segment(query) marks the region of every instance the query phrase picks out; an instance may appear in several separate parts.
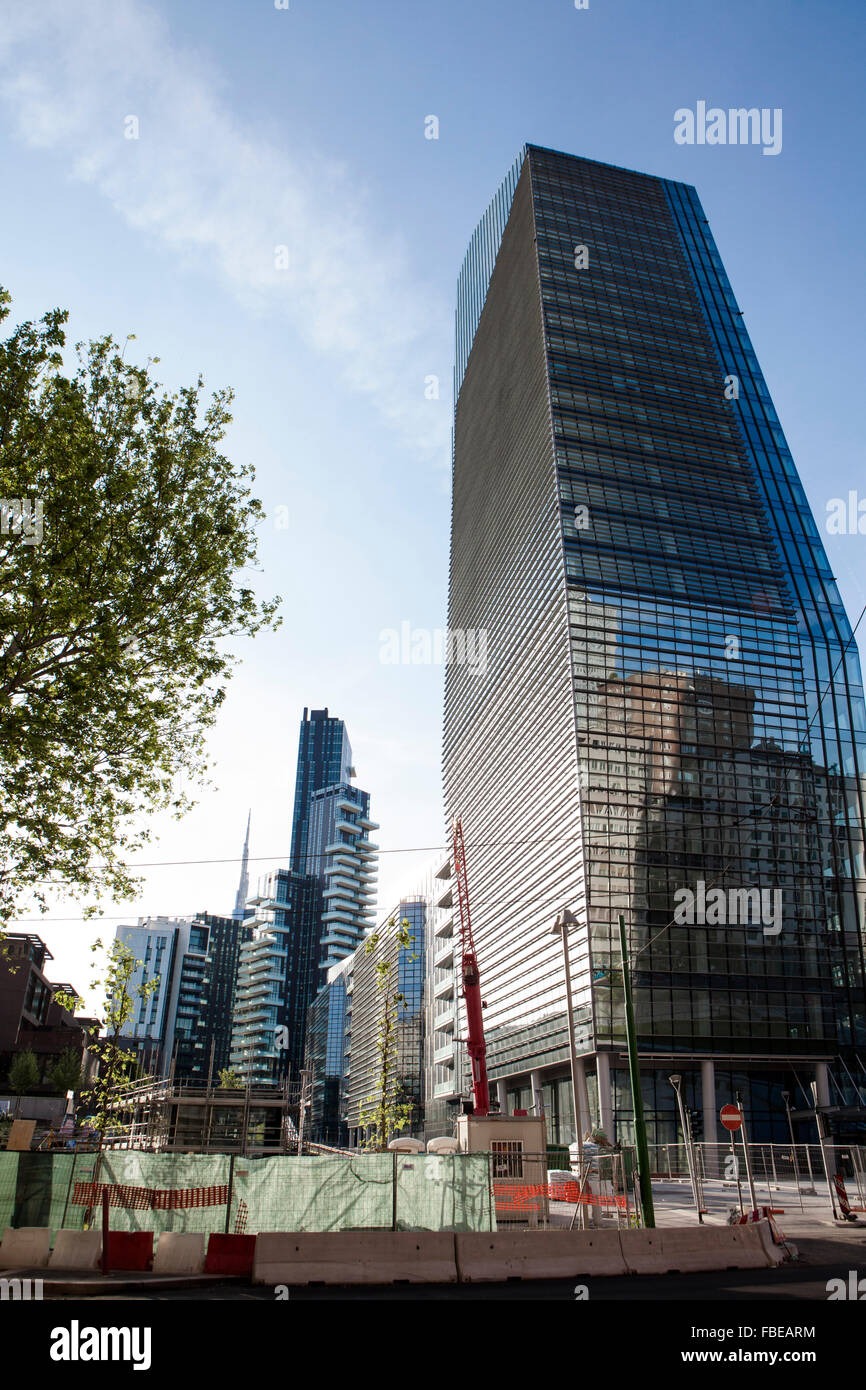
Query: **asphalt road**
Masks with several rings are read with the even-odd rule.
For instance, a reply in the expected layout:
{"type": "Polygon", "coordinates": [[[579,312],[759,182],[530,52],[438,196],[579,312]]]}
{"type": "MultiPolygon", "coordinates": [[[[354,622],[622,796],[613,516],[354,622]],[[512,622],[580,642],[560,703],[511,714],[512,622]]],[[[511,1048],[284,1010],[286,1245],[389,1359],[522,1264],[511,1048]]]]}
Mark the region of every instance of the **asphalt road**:
{"type": "MultiPolygon", "coordinates": [[[[866,1261],[858,1267],[847,1264],[814,1268],[800,1267],[779,1271],[728,1271],[685,1275],[608,1277],[582,1281],[587,1285],[588,1301],[669,1301],[673,1302],[766,1301],[828,1301],[827,1282],[830,1278],[847,1278],[850,1268],[856,1268],[860,1279],[866,1277],[866,1261]]],[[[290,1302],[343,1301],[576,1301],[574,1279],[550,1281],[512,1280],[504,1284],[416,1285],[301,1287],[289,1291],[290,1302]]],[[[270,1288],[233,1285],[220,1285],[206,1289],[165,1292],[148,1298],[117,1295],[90,1298],[87,1302],[181,1302],[218,1301],[275,1303],[275,1292],[270,1288]]],[[[58,1303],[76,1300],[56,1299],[58,1303]]]]}

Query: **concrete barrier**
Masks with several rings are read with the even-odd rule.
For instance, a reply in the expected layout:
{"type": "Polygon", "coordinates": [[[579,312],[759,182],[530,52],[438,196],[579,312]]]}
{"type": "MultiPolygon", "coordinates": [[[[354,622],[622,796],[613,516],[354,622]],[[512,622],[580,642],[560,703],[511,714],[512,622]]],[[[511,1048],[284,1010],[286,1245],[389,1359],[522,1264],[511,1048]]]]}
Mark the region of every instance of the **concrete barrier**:
{"type": "Polygon", "coordinates": [[[55,1245],[48,1262],[49,1267],[67,1270],[89,1270],[98,1268],[100,1264],[102,1244],[101,1230],[96,1229],[87,1231],[65,1230],[58,1231],[55,1245]]]}
{"type": "Polygon", "coordinates": [[[456,1257],[459,1282],[503,1282],[509,1279],[554,1279],[598,1275],[623,1275],[627,1273],[618,1231],[614,1230],[563,1230],[469,1233],[456,1235],[456,1257]]]}
{"type": "Polygon", "coordinates": [[[256,1235],[212,1233],[209,1237],[205,1262],[205,1272],[209,1274],[221,1274],[245,1277],[250,1277],[252,1273],[256,1241],[256,1235]]]}
{"type": "MultiPolygon", "coordinates": [[[[776,1266],[785,1260],[786,1254],[782,1247],[775,1239],[771,1221],[762,1221],[755,1224],[759,1234],[760,1241],[769,1265],[776,1266]]],[[[790,1252],[790,1243],[787,1242],[790,1252]]]]}
{"type": "Polygon", "coordinates": [[[111,1272],[116,1270],[125,1272],[146,1271],[150,1269],[153,1258],[153,1231],[109,1231],[108,1252],[109,1256],[108,1267],[111,1272]]]}
{"type": "Polygon", "coordinates": [[[164,1232],[159,1235],[153,1266],[153,1274],[197,1274],[204,1272],[207,1236],[203,1233],[185,1232],[164,1232]]]}
{"type": "Polygon", "coordinates": [[[768,1258],[759,1227],[769,1225],[763,1222],[745,1226],[723,1226],[665,1227],[654,1230],[641,1229],[623,1230],[619,1233],[627,1272],[636,1274],[678,1272],[684,1273],[735,1268],[739,1269],[764,1268],[781,1261],[768,1258]]]}
{"type": "Polygon", "coordinates": [[[339,1285],[406,1283],[504,1282],[510,1279],[540,1280],[655,1273],[764,1268],[781,1264],[785,1254],[774,1244],[768,1221],[742,1226],[701,1226],[659,1229],[508,1231],[485,1233],[369,1232],[321,1233],[261,1233],[256,1237],[253,1283],[291,1286],[317,1283],[339,1285]]]}
{"type": "Polygon", "coordinates": [[[454,1283],[458,1280],[455,1259],[455,1236],[449,1232],[417,1232],[359,1231],[355,1232],[297,1233],[259,1233],[256,1242],[253,1283],[274,1285],[337,1284],[454,1283]]]}
{"type": "Polygon", "coordinates": [[[47,1265],[49,1258],[51,1233],[49,1228],[29,1227],[16,1228],[6,1227],[0,1245],[0,1269],[26,1268],[39,1268],[47,1265]]]}

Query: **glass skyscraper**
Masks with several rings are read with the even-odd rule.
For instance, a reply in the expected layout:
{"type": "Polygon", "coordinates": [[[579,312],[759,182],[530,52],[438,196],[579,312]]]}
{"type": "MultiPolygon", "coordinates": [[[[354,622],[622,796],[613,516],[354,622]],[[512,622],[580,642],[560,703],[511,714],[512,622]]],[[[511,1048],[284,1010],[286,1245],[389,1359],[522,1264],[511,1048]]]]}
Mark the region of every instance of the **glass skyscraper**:
{"type": "Polygon", "coordinates": [[[257,893],[248,899],[245,925],[252,933],[241,949],[232,1025],[231,1062],[247,1079],[296,1081],[304,1064],[308,1010],[319,990],[326,984],[329,968],[354,951],[365,931],[375,895],[377,845],[370,843],[369,832],[377,827],[369,818],[370,794],[353,786],[352,752],[345,723],[324,709],[304,709],[300,729],[289,869],[278,869],[261,879],[257,893]]]}
{"type": "Polygon", "coordinates": [[[309,1118],[310,1136],[315,1141],[330,1145],[344,1146],[347,1138],[344,1118],[345,1084],[347,1069],[347,1009],[348,1003],[347,980],[350,984],[354,957],[348,956],[328,970],[326,981],[309,1007],[306,1040],[305,1065],[311,1072],[311,1094],[309,1118]]]}
{"type": "Polygon", "coordinates": [[[450,663],[445,672],[444,778],[447,813],[463,815],[474,930],[482,974],[490,1072],[503,1100],[544,1098],[554,1140],[573,1137],[561,944],[549,930],[560,908],[571,906],[580,922],[570,940],[576,1023],[590,1119],[627,1141],[632,1130],[616,923],[624,914],[630,945],[639,1045],[651,1139],[667,1143],[677,1133],[670,1071],[682,1072],[687,1102],[702,1115],[704,1139],[715,1140],[717,1110],[741,1089],[757,1137],[788,1138],[781,1090],[790,1090],[794,1109],[810,1106],[813,1081],[822,1107],[858,1101],[852,1084],[866,1045],[863,956],[864,700],[856,647],[816,526],[697,194],[690,186],[527,145],[471,238],[458,285],[449,627],[487,631],[487,673],[450,663]]]}
{"type": "Polygon", "coordinates": [[[320,789],[348,781],[354,775],[351,746],[344,721],[330,716],[327,708],[308,710],[304,708],[300,729],[293,812],[290,860],[290,866],[295,872],[304,873],[307,859],[311,794],[320,789]]]}

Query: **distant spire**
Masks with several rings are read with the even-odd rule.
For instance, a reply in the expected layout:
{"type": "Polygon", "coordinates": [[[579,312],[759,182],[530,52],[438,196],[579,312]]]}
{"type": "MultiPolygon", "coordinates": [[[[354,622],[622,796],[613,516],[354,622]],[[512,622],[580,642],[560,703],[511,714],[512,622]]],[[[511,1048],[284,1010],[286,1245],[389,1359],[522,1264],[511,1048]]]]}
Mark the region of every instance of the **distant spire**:
{"type": "Polygon", "coordinates": [[[234,910],[232,916],[236,919],[243,920],[245,911],[246,902],[249,891],[249,877],[248,873],[249,853],[249,845],[251,810],[248,814],[248,819],[241,868],[240,878],[234,910]]]}

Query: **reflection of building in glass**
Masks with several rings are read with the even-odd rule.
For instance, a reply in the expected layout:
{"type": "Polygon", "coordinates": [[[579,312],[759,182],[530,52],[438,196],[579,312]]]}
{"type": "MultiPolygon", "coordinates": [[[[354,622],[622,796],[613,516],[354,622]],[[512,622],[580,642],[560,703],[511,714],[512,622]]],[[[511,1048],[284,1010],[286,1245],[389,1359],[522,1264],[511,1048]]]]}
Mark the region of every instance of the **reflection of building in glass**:
{"type": "MultiPolygon", "coordinates": [[[[579,916],[571,953],[579,1040],[589,1078],[591,1118],[626,1139],[631,1125],[616,934],[620,912],[628,923],[649,1120],[659,1142],[676,1134],[669,1072],[682,1071],[687,1102],[703,1111],[705,1138],[714,1139],[717,1108],[741,1088],[758,1138],[787,1136],[781,1089],[805,1107],[810,1080],[829,1105],[830,1068],[840,1054],[854,1073],[866,1042],[862,932],[864,699],[852,634],[799,479],[695,192],[686,186],[528,146],[473,236],[459,283],[449,626],[488,630],[487,673],[482,679],[453,664],[446,669],[444,775],[448,815],[461,812],[466,838],[474,926],[482,972],[491,1077],[508,1104],[545,1104],[553,1138],[573,1138],[561,948],[548,929],[563,904],[579,916]],[[783,930],[774,937],[747,926],[671,925],[676,891],[702,883],[781,891],[783,930]],[[738,377],[739,399],[726,399],[725,377],[738,377]],[[578,245],[588,247],[588,265],[575,268],[578,245]]],[[[832,1078],[851,1102],[854,1089],[841,1069],[832,1078]]]]}
{"type": "MultiPolygon", "coordinates": [[[[459,934],[455,937],[455,906],[451,896],[450,863],[447,859],[429,868],[415,892],[401,900],[388,920],[409,921],[413,943],[408,954],[400,954],[400,986],[409,1007],[400,1011],[399,1060],[400,1088],[413,1107],[412,1127],[418,1131],[422,1118],[425,1135],[451,1134],[463,1084],[463,1048],[456,1035],[459,955],[459,934]]],[[[328,969],[326,982],[309,1009],[305,1066],[312,1074],[311,1134],[316,1141],[332,1144],[348,1143],[350,1119],[353,1146],[362,1141],[358,1117],[378,1088],[375,1071],[383,997],[375,986],[375,964],[381,959],[395,959],[387,928],[382,926],[383,945],[373,958],[368,956],[363,941],[352,955],[328,969]]]]}
{"type": "Polygon", "coordinates": [[[392,1104],[411,1107],[408,1124],[400,1132],[410,1134],[419,1128],[422,1118],[425,944],[426,904],[422,898],[401,900],[387,924],[378,929],[379,944],[370,952],[364,942],[359,946],[344,977],[347,993],[345,1059],[345,1119],[350,1144],[354,1147],[364,1142],[363,1115],[374,1109],[382,1088],[382,1028],[386,1020],[386,1002],[396,993],[403,997],[392,1006],[390,1016],[393,1028],[393,1056],[388,1068],[387,1091],[392,1104]],[[397,949],[395,925],[408,921],[409,949],[397,949]],[[376,967],[384,963],[391,965],[384,989],[380,987],[382,977],[376,967]]]}
{"type": "Polygon", "coordinates": [[[307,1030],[305,1064],[311,1075],[310,1136],[317,1142],[342,1147],[347,1140],[344,1120],[346,1067],[347,1063],[347,979],[350,985],[354,957],[350,956],[328,969],[326,983],[319,991],[309,1009],[307,1030]]]}

